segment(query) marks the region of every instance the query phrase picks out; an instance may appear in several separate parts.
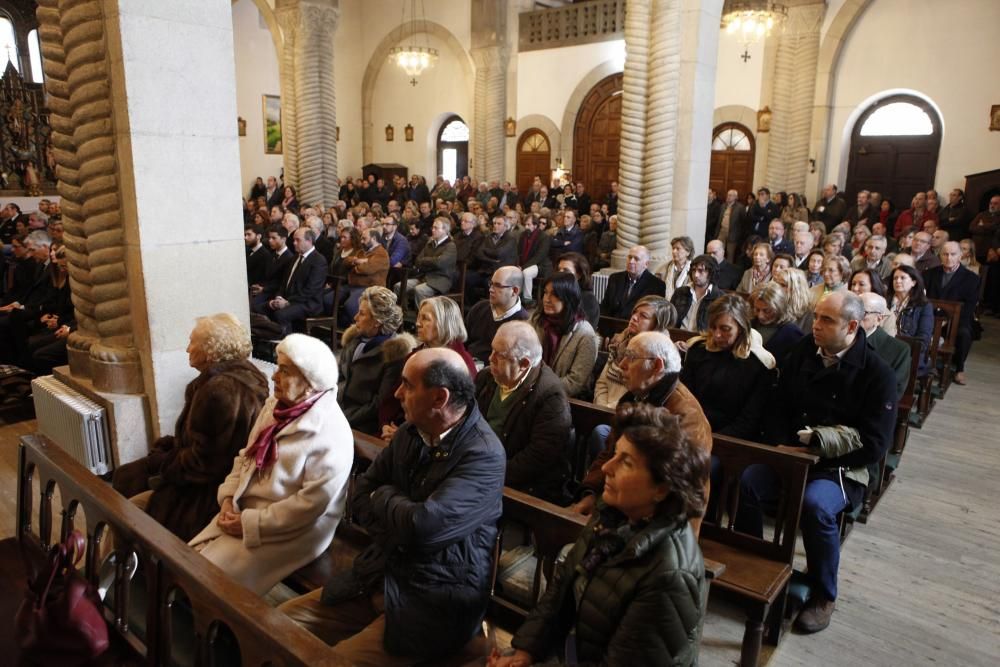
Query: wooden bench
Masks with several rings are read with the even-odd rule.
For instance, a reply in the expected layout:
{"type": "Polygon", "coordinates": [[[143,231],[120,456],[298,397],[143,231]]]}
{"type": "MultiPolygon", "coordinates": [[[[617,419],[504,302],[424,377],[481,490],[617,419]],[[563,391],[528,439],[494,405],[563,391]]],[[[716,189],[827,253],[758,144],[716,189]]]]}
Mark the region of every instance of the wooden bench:
{"type": "Polygon", "coordinates": [[[114,552],[121,560],[132,551],[137,555],[144,585],[141,596],[119,575],[111,603],[105,602],[105,616],[113,635],[128,644],[144,663],[151,665],[194,664],[221,664],[232,659],[234,649],[244,665],[314,666],[347,664],[333,657],[327,645],[229,577],[90,472],[52,442],[40,435],[22,436],[19,452],[17,538],[30,563],[41,564],[53,540],[53,522],[59,519],[58,540],[75,528],[86,534],[87,548],[82,573],[96,585],[105,541],[113,534],[114,552]],[[138,615],[144,619],[142,635],[133,631],[128,611],[135,618],[137,611],[129,601],[143,596],[147,602],[138,615]],[[33,525],[35,479],[39,487],[38,525],[33,525]],[[61,499],[61,510],[52,507],[56,488],[61,499]],[[78,525],[80,510],[86,515],[86,525],[78,525]]]}
{"type": "Polygon", "coordinates": [[[937,374],[936,367],[938,356],[938,350],[943,337],[947,319],[942,313],[935,311],[933,328],[930,342],[926,353],[929,359],[929,372],[923,377],[918,378],[918,385],[917,410],[910,413],[910,424],[920,429],[923,423],[929,415],[934,406],[935,394],[933,387],[937,374]]]}
{"type": "Polygon", "coordinates": [[[305,334],[327,339],[332,349],[335,353],[344,330],[339,327],[338,322],[341,300],[345,291],[349,286],[345,277],[337,275],[328,275],[328,281],[332,287],[333,293],[333,302],[331,314],[327,316],[307,318],[305,326],[305,334]]]}
{"type": "Polygon", "coordinates": [[[574,430],[575,440],[573,466],[573,478],[579,483],[588,471],[587,446],[590,435],[598,425],[610,425],[615,414],[615,410],[586,401],[575,399],[569,399],[571,418],[574,430]]]}
{"type": "Polygon", "coordinates": [[[692,338],[700,335],[700,333],[677,328],[669,328],[668,333],[671,339],[675,344],[681,342],[686,342],[692,338]]]}
{"type": "Polygon", "coordinates": [[[699,541],[705,558],[726,564],[726,571],[713,582],[713,587],[740,600],[747,609],[746,628],[743,639],[740,662],[743,667],[752,667],[758,664],[766,624],[768,643],[776,645],[780,638],[788,587],[792,575],[797,533],[809,467],[819,459],[814,456],[782,451],[777,448],[714,434],[712,454],[721,461],[722,481],[717,489],[718,499],[713,514],[704,516],[699,541]],[[735,519],[739,504],[741,475],[746,468],[754,464],[768,465],[780,479],[783,493],[774,518],[775,524],[773,536],[760,538],[735,531],[735,519]]]}
{"type": "Polygon", "coordinates": [[[932,369],[937,370],[937,383],[936,398],[943,398],[951,384],[953,378],[952,367],[952,361],[956,348],[956,342],[961,320],[962,303],[953,301],[932,299],[930,301],[935,310],[935,316],[944,318],[943,330],[944,340],[939,342],[935,357],[932,361],[932,369]]]}
{"type": "Polygon", "coordinates": [[[624,319],[601,315],[598,321],[597,333],[600,337],[602,342],[601,349],[606,349],[609,342],[613,336],[623,331],[628,327],[629,319],[624,319]]]}

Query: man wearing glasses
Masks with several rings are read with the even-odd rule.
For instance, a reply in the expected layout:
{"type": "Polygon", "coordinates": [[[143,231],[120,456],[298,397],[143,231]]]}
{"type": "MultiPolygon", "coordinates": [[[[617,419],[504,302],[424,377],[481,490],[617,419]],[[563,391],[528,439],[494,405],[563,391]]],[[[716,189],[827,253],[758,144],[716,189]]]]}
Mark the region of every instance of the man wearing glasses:
{"type": "Polygon", "coordinates": [[[466,348],[475,360],[478,368],[485,366],[488,362],[494,337],[501,325],[509,321],[528,320],[528,313],[523,307],[520,299],[523,283],[523,275],[521,269],[515,266],[502,266],[492,274],[489,285],[488,299],[480,301],[466,311],[465,322],[467,333],[466,348]]]}

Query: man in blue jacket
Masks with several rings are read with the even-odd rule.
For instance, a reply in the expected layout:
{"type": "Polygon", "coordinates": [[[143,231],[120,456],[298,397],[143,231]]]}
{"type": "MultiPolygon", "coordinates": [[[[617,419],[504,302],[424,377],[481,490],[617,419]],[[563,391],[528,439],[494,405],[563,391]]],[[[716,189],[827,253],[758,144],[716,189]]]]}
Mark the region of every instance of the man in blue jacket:
{"type": "Polygon", "coordinates": [[[501,511],[506,458],[502,445],[476,406],[474,387],[463,358],[448,348],[434,348],[417,351],[405,364],[398,393],[407,420],[357,483],[353,498],[355,516],[371,537],[373,543],[355,559],[352,569],[334,575],[323,589],[289,601],[281,608],[293,619],[331,645],[336,656],[358,665],[410,665],[420,662],[435,663],[461,650],[479,631],[489,599],[492,556],[501,511]]]}
{"type": "MultiPolygon", "coordinates": [[[[815,306],[812,335],[804,337],[786,356],[765,427],[766,439],[782,448],[820,456],[810,471],[802,503],[800,526],[806,553],[812,596],[796,621],[796,628],[809,634],[827,628],[835,607],[840,551],[838,515],[861,502],[868,482],[868,466],[883,459],[891,443],[897,414],[896,379],[890,367],[868,346],[861,324],[865,310],[860,298],[847,290],[830,293],[815,306]]],[[[772,469],[762,465],[751,465],[744,471],[741,482],[741,499],[736,521],[738,531],[761,537],[764,508],[777,504],[782,492],[772,469]]]]}

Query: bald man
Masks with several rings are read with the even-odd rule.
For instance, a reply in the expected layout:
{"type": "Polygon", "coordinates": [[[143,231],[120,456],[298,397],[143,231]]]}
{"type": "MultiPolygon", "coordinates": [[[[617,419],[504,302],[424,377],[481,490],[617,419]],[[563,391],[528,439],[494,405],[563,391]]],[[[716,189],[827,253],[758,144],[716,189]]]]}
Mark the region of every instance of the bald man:
{"type": "Polygon", "coordinates": [[[474,387],[464,360],[448,348],[430,348],[413,353],[403,368],[401,384],[396,394],[407,417],[388,444],[357,482],[353,498],[355,515],[372,538],[372,544],[355,559],[353,567],[334,575],[324,588],[286,602],[280,609],[332,646],[332,652],[350,664],[387,665],[438,664],[456,654],[478,633],[489,599],[492,556],[501,509],[506,459],[504,449],[476,405],[474,387]]]}
{"type": "Polygon", "coordinates": [[[954,354],[952,360],[955,367],[955,382],[963,386],[966,382],[964,367],[972,342],[973,321],[979,293],[979,276],[961,264],[961,251],[959,242],[947,241],[941,247],[939,257],[941,265],[925,271],[924,277],[927,298],[960,302],[962,307],[954,354]]]}
{"type": "Polygon", "coordinates": [[[600,308],[602,315],[622,319],[628,319],[637,301],[644,296],[650,295],[663,296],[667,288],[664,282],[648,271],[650,256],[649,250],[645,246],[637,245],[629,249],[626,261],[626,270],[611,274],[600,308]]]}

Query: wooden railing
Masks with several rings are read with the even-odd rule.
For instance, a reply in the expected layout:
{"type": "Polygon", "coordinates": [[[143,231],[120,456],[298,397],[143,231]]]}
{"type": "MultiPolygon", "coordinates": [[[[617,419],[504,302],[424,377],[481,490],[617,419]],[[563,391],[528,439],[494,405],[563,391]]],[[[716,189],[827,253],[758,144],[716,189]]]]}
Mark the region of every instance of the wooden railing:
{"type": "Polygon", "coordinates": [[[587,2],[577,2],[563,7],[522,13],[519,16],[519,52],[530,51],[606,41],[624,38],[625,0],[591,0],[587,2]]]}

